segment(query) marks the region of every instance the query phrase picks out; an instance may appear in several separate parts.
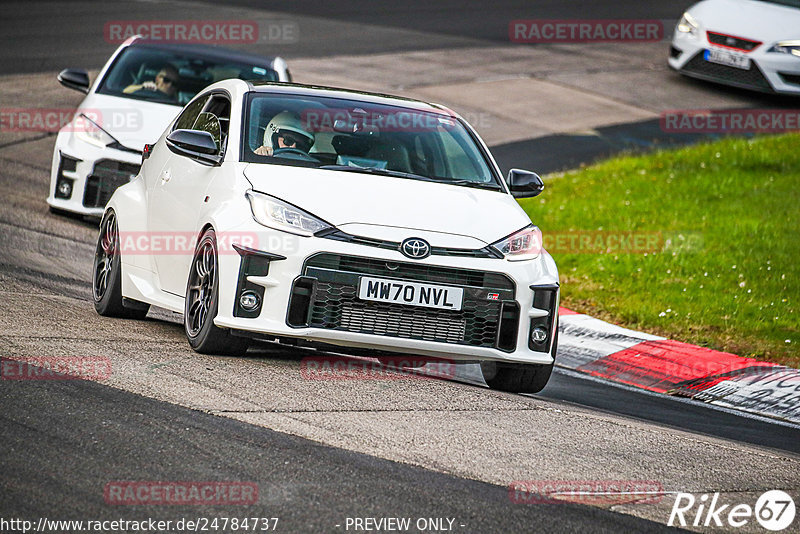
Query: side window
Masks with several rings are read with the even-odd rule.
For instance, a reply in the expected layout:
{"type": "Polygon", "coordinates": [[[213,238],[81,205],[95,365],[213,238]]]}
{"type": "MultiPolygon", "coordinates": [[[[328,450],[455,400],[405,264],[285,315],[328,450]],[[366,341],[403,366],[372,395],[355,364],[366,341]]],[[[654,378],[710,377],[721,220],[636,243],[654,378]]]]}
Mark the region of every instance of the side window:
{"type": "Polygon", "coordinates": [[[220,152],[224,152],[229,130],[231,103],[225,96],[219,95],[213,95],[196,118],[191,128],[195,130],[205,131],[211,134],[220,152]]]}
{"type": "Polygon", "coordinates": [[[194,101],[187,107],[184,110],[176,121],[173,130],[182,129],[192,129],[199,115],[203,109],[205,102],[209,99],[205,96],[203,96],[194,101]]]}

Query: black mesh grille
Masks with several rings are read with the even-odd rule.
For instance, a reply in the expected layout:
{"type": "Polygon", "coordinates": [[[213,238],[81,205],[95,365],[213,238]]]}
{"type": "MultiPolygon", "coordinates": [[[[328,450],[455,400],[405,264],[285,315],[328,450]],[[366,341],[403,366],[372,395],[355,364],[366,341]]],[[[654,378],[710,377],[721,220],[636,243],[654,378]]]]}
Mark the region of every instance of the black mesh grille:
{"type": "MultiPolygon", "coordinates": [[[[309,304],[307,325],[311,327],[340,330],[386,336],[483,347],[497,347],[501,322],[508,321],[515,326],[519,320],[519,313],[514,300],[514,283],[503,274],[407,263],[395,263],[374,259],[324,253],[312,257],[306,263],[304,275],[317,276],[313,296],[309,304]],[[359,275],[376,275],[398,280],[410,280],[459,286],[465,288],[461,310],[455,311],[362,300],[357,297],[359,275]],[[501,314],[504,302],[511,303],[505,315],[501,314]],[[493,299],[486,297],[493,292],[497,292],[493,299]]],[[[515,341],[504,340],[501,349],[511,351],[515,350],[515,341]]]]}
{"type": "Polygon", "coordinates": [[[309,326],[322,328],[448,343],[487,347],[495,347],[500,311],[500,302],[465,302],[462,311],[448,311],[358,300],[356,296],[356,288],[342,284],[319,282],[312,305],[309,326]]]}
{"type": "Polygon", "coordinates": [[[761,44],[761,42],[747,39],[739,38],[734,36],[708,31],[707,35],[709,42],[722,46],[749,52],[761,44]]]}
{"type": "Polygon", "coordinates": [[[83,205],[87,207],[104,207],[115,190],[119,187],[129,182],[131,178],[137,175],[139,171],[140,165],[121,162],[113,160],[99,160],[95,165],[93,173],[87,179],[83,200],[83,205]]]}
{"type": "Polygon", "coordinates": [[[755,63],[751,61],[750,68],[746,70],[710,62],[705,60],[703,56],[703,51],[699,51],[681,70],[685,73],[694,75],[703,78],[718,81],[732,85],[766,91],[771,91],[771,86],[761,71],[755,63]]]}

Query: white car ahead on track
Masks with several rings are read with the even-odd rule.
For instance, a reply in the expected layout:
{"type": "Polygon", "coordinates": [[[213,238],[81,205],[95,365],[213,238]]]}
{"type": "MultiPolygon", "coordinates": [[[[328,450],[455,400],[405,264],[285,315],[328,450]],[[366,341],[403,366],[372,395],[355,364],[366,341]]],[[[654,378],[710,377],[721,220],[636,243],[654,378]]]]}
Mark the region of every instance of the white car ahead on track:
{"type": "Polygon", "coordinates": [[[114,189],[137,176],[144,144],[154,142],[185,104],[204,88],[217,81],[229,78],[278,81],[292,81],[285,62],[281,57],[264,57],[211,46],[171,44],[131,37],[116,50],[91,86],[86,70],[68,69],[59,73],[59,81],[65,86],[88,94],[75,112],[75,118],[61,129],[56,140],[53,157],[48,202],[51,211],[100,217],[114,189]]]}
{"type": "Polygon", "coordinates": [[[670,67],[687,76],[758,91],[800,95],[800,0],[705,0],[690,7],[683,15],[675,30],[668,60],[670,67]]]}
{"type": "Polygon", "coordinates": [[[385,351],[458,361],[479,362],[490,386],[517,392],[539,392],[551,375],[557,343],[559,287],[556,264],[541,246],[541,234],[513,197],[535,197],[544,187],[537,174],[513,169],[505,182],[485,145],[465,120],[441,106],[396,97],[309,86],[227,80],[209,87],[187,105],[155,144],[146,148],[140,175],[114,193],[103,216],[94,265],[93,287],[96,309],[101,315],[143,317],[150,304],[182,313],[190,346],[201,353],[244,353],[252,337],[344,347],[379,354],[385,351]]]}

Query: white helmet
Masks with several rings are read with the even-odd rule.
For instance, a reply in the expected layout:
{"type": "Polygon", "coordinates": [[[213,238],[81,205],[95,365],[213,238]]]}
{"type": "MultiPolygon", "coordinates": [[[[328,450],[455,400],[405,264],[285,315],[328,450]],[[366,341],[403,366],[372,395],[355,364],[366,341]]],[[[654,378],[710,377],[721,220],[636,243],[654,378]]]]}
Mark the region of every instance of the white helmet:
{"type": "Polygon", "coordinates": [[[263,141],[263,145],[275,149],[280,148],[278,141],[278,137],[284,137],[285,139],[294,141],[292,148],[296,148],[308,152],[311,147],[314,143],[314,134],[304,127],[299,117],[295,114],[289,111],[283,111],[273,117],[265,129],[263,141]]]}

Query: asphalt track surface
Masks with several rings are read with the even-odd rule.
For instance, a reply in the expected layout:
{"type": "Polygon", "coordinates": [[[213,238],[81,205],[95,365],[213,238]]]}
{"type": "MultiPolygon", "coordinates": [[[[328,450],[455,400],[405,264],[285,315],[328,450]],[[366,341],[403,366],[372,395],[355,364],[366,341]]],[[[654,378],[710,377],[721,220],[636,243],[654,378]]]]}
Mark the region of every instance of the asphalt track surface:
{"type": "MultiPolygon", "coordinates": [[[[267,20],[291,20],[300,23],[301,35],[313,35],[314,39],[302,39],[288,46],[266,44],[248,45],[249,50],[273,54],[276,49],[287,58],[416,50],[435,48],[508,43],[508,21],[519,19],[674,19],[692,2],[667,3],[654,1],[593,2],[552,0],[543,2],[501,0],[490,4],[479,0],[376,2],[369,0],[323,1],[229,0],[225,6],[255,9],[269,14],[267,20]],[[342,23],[332,27],[330,21],[342,23]]],[[[4,72],[24,73],[64,68],[68,65],[102,65],[110,53],[101,33],[94,30],[113,20],[177,20],[214,18],[215,3],[209,2],[120,1],[113,4],[97,0],[61,2],[34,0],[23,2],[8,2],[0,22],[0,63],[4,72]]]]}
{"type": "MultiPolygon", "coordinates": [[[[743,494],[781,487],[797,493],[800,434],[798,428],[558,372],[541,395],[531,397],[500,394],[460,381],[339,385],[302,384],[255,391],[245,376],[255,368],[283,379],[296,369],[303,352],[259,346],[246,359],[197,359],[187,350],[175,318],[163,313],[141,323],[107,321],[92,314],[88,273],[96,230],[93,223],[48,215],[45,202],[53,137],[31,135],[0,140],[0,190],[5,201],[0,213],[0,355],[113,354],[115,364],[129,359],[154,372],[177,357],[215,371],[237,400],[267,397],[279,407],[266,409],[266,416],[288,413],[342,438],[258,420],[259,413],[188,391],[169,391],[165,379],[138,376],[121,365],[120,377],[107,384],[73,381],[0,381],[1,517],[80,519],[210,516],[235,515],[236,507],[109,507],[103,500],[102,487],[112,480],[233,480],[257,482],[261,499],[242,516],[280,517],[282,532],[338,532],[347,517],[453,517],[463,532],[654,531],[665,529],[666,514],[573,505],[512,505],[505,485],[512,477],[485,475],[479,467],[453,468],[449,462],[476,463],[469,450],[489,447],[477,437],[457,436],[463,458],[426,461],[425,429],[400,429],[402,417],[417,423],[427,416],[453,418],[475,409],[476,424],[496,428],[497,455],[506,449],[501,405],[518,404],[520,426],[529,413],[565,414],[562,435],[551,426],[545,440],[554,447],[556,462],[521,471],[527,478],[576,479],[579,473],[606,473],[604,478],[658,477],[683,455],[702,454],[693,466],[709,465],[710,476],[686,476],[685,487],[663,475],[668,490],[700,491],[712,488],[743,494]],[[397,442],[412,448],[407,455],[347,436],[347,427],[379,425],[382,418],[395,427],[397,442]],[[653,450],[643,460],[641,448],[625,439],[629,428],[634,442],[638,432],[653,436],[653,450]],[[764,462],[767,473],[753,471],[754,458],[764,462]],[[419,446],[420,461],[415,463],[413,446],[419,446]],[[597,434],[582,429],[581,417],[597,434]],[[332,418],[312,420],[317,412],[332,418]],[[667,464],[648,470],[646,464],[667,464]]],[[[230,4],[303,18],[300,23],[316,36],[280,53],[288,58],[492,45],[506,40],[507,21],[514,18],[671,18],[683,8],[654,2],[591,4],[500,2],[489,11],[479,2],[424,2],[380,6],[373,2],[234,2],[230,4]]],[[[0,64],[3,76],[55,71],[66,66],[100,67],[114,47],[86,29],[114,19],[186,19],[187,7],[214,12],[208,3],[129,2],[111,6],[90,2],[23,2],[7,5],[0,27],[0,64]]],[[[535,151],[539,169],[551,170],[575,165],[616,150],[613,145],[577,150],[556,135],[493,148],[500,160],[518,160],[535,151]]],[[[204,381],[192,367],[171,376],[194,385],[204,381]]],[[[609,128],[609,138],[629,136],[609,128]]],[[[654,127],[645,121],[635,127],[648,131],[654,127]]],[[[4,95],[1,106],[13,106],[4,95]]]]}
{"type": "Polygon", "coordinates": [[[668,531],[665,526],[592,507],[569,504],[547,505],[537,504],[509,506],[508,489],[321,445],[311,441],[157,401],[86,381],[59,381],[32,385],[19,382],[2,387],[2,437],[4,444],[2,513],[4,517],[48,517],[52,519],[177,519],[199,515],[191,506],[153,507],[109,507],[98,489],[107,484],[111,473],[118,480],[230,480],[256,482],[262,499],[259,506],[249,506],[243,515],[234,506],[206,508],[199,516],[219,516],[278,517],[280,532],[343,532],[347,517],[376,517],[455,518],[454,530],[462,532],[527,531],[534,525],[542,531],[668,531]]]}

